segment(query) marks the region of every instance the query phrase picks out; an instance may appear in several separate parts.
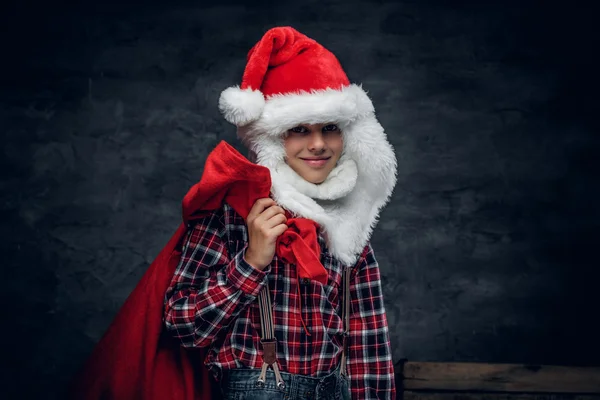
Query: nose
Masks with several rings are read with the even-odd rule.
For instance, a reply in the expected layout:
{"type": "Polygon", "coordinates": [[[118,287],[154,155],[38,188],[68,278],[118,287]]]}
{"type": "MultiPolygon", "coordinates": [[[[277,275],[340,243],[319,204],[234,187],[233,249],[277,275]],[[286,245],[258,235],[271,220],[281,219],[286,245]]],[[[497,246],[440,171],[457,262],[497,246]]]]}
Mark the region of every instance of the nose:
{"type": "Polygon", "coordinates": [[[310,134],[308,146],[309,150],[312,151],[319,152],[324,150],[326,146],[326,144],[323,136],[321,132],[317,130],[315,130],[310,134]]]}

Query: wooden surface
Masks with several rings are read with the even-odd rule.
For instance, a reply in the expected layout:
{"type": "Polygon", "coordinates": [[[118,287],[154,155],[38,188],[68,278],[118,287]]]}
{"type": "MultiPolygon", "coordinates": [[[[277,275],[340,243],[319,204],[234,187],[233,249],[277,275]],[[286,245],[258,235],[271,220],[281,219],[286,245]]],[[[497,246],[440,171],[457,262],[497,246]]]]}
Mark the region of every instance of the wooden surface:
{"type": "Polygon", "coordinates": [[[432,393],[405,391],[403,399],[406,400],[600,400],[600,395],[585,395],[563,394],[532,394],[510,393],[470,393],[466,392],[460,393],[450,393],[446,392],[442,393],[432,393]]]}
{"type": "Polygon", "coordinates": [[[590,367],[575,367],[510,364],[462,363],[407,362],[403,366],[403,382],[404,390],[432,390],[465,391],[511,392],[579,393],[586,394],[600,394],[600,368],[590,367]]]}

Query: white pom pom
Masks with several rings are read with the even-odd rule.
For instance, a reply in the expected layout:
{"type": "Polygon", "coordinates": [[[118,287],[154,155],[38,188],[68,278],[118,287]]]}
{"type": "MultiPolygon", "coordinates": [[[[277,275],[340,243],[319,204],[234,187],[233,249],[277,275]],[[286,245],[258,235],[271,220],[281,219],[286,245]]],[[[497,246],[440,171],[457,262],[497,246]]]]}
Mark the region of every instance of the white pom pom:
{"type": "Polygon", "coordinates": [[[229,122],[237,126],[243,126],[259,119],[265,106],[265,102],[263,94],[259,90],[245,89],[240,89],[237,85],[226,89],[221,93],[219,101],[219,108],[225,119],[229,122]]]}

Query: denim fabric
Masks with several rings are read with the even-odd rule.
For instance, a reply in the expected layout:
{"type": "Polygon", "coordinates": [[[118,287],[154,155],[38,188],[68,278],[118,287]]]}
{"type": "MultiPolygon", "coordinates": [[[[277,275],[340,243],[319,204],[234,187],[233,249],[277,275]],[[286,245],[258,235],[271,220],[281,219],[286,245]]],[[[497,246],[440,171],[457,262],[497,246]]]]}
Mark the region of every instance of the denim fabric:
{"type": "Polygon", "coordinates": [[[322,378],[315,378],[281,372],[285,385],[284,389],[277,389],[275,376],[271,369],[267,371],[266,380],[263,388],[256,384],[261,370],[251,369],[235,369],[225,373],[221,384],[225,400],[350,400],[350,393],[348,379],[340,375],[338,370],[322,378]]]}

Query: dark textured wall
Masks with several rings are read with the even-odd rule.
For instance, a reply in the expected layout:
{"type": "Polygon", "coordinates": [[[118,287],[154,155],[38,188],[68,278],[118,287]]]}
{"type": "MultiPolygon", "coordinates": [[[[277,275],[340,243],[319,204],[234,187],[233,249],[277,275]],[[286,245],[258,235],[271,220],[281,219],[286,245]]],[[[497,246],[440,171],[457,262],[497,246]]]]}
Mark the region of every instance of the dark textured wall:
{"type": "Polygon", "coordinates": [[[361,82],[370,94],[399,159],[399,183],[372,240],[381,265],[395,359],[600,365],[598,294],[599,163],[598,79],[592,55],[599,49],[592,12],[577,5],[506,1],[426,1],[378,2],[342,1],[268,2],[245,7],[244,2],[220,1],[208,6],[192,1],[160,5],[68,4],[36,5],[23,1],[2,13],[3,45],[0,103],[3,150],[0,162],[3,305],[2,398],[59,398],[60,389],[89,353],[133,287],[178,225],[181,197],[200,176],[207,153],[222,139],[235,143],[235,130],[220,117],[217,107],[219,92],[240,80],[247,50],[272,25],[290,24],[319,41],[338,55],[352,81],[361,82]]]}

